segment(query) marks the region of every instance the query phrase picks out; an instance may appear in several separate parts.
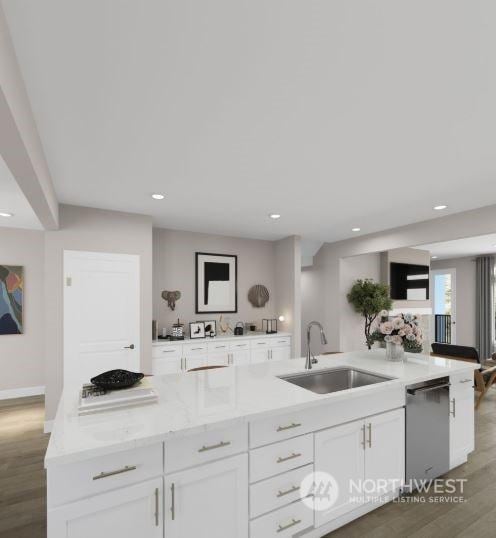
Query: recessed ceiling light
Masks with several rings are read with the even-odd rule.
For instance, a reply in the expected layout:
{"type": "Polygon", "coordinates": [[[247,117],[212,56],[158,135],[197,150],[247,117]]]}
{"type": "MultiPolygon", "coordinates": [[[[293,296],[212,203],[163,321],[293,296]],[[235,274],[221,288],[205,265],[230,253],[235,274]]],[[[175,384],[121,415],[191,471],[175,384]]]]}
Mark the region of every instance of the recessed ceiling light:
{"type": "Polygon", "coordinates": [[[276,213],[272,213],[268,216],[272,219],[276,220],[280,218],[281,216],[281,215],[276,213]]]}
{"type": "Polygon", "coordinates": [[[433,208],[435,210],[443,210],[447,208],[449,206],[445,205],[438,205],[433,208]]]}
{"type": "Polygon", "coordinates": [[[355,228],[352,228],[352,232],[357,232],[361,231],[361,228],[357,227],[353,227],[355,228]]]}
{"type": "Polygon", "coordinates": [[[435,255],[430,257],[432,258],[430,259],[436,259],[439,257],[435,255]]]}
{"type": "Polygon", "coordinates": [[[0,216],[3,217],[12,217],[13,215],[12,213],[6,212],[0,212],[0,216]]]}
{"type": "Polygon", "coordinates": [[[152,198],[156,200],[160,200],[164,199],[164,195],[160,194],[156,193],[158,194],[152,194],[152,198]]]}

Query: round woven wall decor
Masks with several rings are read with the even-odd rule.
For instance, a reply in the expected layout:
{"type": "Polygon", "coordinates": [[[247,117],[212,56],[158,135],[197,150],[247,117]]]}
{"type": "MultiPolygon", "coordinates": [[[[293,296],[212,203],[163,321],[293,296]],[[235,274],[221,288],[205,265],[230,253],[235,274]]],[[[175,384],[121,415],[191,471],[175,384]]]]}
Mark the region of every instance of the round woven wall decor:
{"type": "Polygon", "coordinates": [[[269,298],[269,291],[264,285],[258,284],[251,287],[248,292],[248,298],[250,303],[255,307],[263,307],[268,302],[269,298]]]}

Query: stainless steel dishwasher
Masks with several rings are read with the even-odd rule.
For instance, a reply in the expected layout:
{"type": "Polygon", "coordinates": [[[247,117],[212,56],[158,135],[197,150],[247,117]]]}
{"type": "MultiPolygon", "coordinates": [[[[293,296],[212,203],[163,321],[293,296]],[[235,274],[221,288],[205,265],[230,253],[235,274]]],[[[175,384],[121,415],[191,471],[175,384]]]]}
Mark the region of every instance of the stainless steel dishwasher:
{"type": "Polygon", "coordinates": [[[436,478],[445,473],[449,470],[449,425],[450,421],[449,406],[449,377],[443,377],[412,385],[406,387],[406,484],[408,489],[408,484],[436,478]]]}

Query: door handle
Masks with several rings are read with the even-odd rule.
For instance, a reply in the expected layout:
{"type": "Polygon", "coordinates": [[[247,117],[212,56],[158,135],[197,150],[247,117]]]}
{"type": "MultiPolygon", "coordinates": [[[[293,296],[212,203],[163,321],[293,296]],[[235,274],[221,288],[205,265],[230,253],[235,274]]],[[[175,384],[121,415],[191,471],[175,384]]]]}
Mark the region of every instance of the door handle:
{"type": "Polygon", "coordinates": [[[134,344],[130,344],[132,345],[126,346],[125,345],[124,349],[135,349],[135,348],[134,344]]]}

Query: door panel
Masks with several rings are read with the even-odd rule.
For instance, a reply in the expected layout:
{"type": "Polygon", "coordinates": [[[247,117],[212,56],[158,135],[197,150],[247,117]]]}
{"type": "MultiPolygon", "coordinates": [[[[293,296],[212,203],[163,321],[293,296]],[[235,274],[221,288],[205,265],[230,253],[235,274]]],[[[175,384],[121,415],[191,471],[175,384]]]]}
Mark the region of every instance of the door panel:
{"type": "Polygon", "coordinates": [[[378,488],[376,492],[371,491],[369,495],[379,497],[393,491],[401,486],[405,475],[405,460],[404,441],[405,423],[404,410],[400,409],[365,419],[366,435],[365,466],[365,478],[369,485],[376,484],[378,488]]]}
{"type": "Polygon", "coordinates": [[[363,420],[331,428],[315,434],[315,471],[328,473],[336,480],[338,487],[338,499],[328,511],[315,511],[315,523],[316,527],[359,507],[360,503],[355,501],[354,497],[360,495],[351,489],[351,481],[359,482],[364,479],[365,467],[365,461],[363,441],[363,430],[364,424],[363,420]]]}
{"type": "Polygon", "coordinates": [[[118,368],[140,371],[140,297],[139,256],[71,251],[64,251],[64,384],[81,385],[92,377],[107,370],[118,368]]]}
{"type": "Polygon", "coordinates": [[[243,454],[166,476],[165,481],[165,535],[169,538],[188,538],[204,536],[211,536],[217,538],[248,538],[248,465],[247,454],[243,454]]]}
{"type": "Polygon", "coordinates": [[[98,495],[48,511],[48,531],[47,535],[51,538],[107,538],[111,536],[119,536],[119,538],[135,538],[139,536],[145,536],[151,538],[161,538],[163,534],[163,486],[162,477],[136,485],[121,488],[111,492],[98,495]]]}

